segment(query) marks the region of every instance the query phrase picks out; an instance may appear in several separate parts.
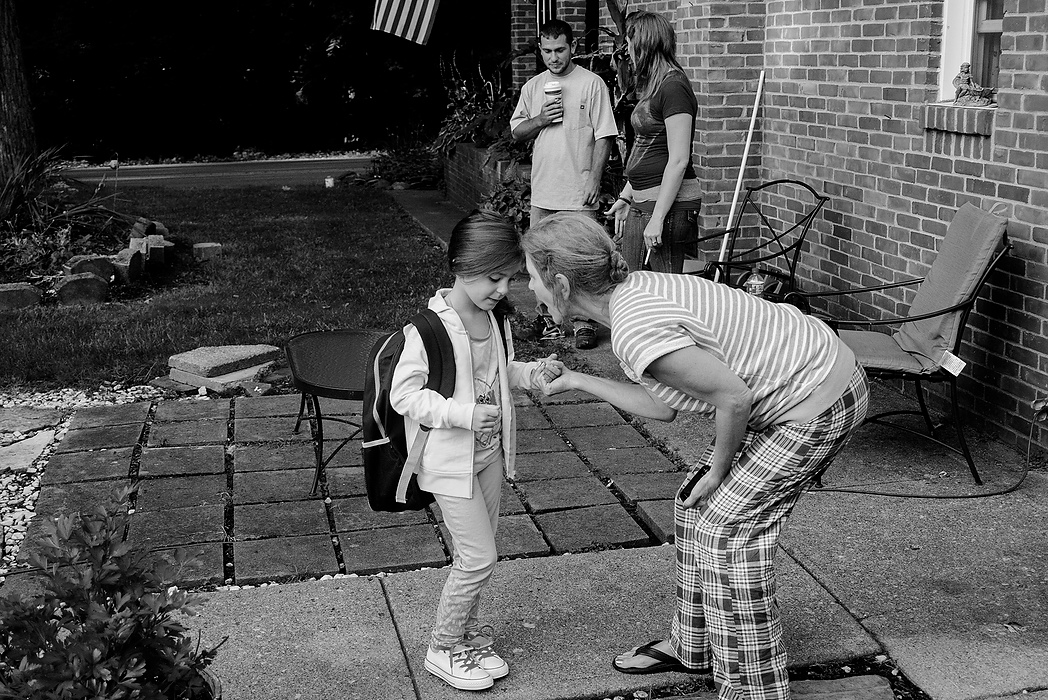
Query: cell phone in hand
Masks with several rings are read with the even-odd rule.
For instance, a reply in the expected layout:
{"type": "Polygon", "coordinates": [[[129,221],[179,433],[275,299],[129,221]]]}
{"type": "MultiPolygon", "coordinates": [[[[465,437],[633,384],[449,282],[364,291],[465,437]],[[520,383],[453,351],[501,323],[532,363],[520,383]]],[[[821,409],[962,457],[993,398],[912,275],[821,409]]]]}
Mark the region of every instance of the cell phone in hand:
{"type": "Polygon", "coordinates": [[[680,490],[678,496],[679,500],[682,502],[686,501],[690,496],[693,489],[700,479],[709,472],[709,466],[704,466],[697,471],[685,484],[680,490]]]}

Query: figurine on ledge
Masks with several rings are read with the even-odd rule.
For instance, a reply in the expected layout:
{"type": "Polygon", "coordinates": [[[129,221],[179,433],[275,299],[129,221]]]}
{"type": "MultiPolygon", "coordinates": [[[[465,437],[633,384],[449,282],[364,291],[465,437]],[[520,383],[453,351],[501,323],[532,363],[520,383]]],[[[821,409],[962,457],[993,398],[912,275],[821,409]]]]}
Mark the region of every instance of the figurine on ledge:
{"type": "Polygon", "coordinates": [[[966,62],[961,64],[959,74],[954,78],[952,83],[956,90],[954,104],[968,106],[985,106],[996,104],[995,94],[997,88],[983,87],[974,82],[971,73],[971,64],[966,62]]]}

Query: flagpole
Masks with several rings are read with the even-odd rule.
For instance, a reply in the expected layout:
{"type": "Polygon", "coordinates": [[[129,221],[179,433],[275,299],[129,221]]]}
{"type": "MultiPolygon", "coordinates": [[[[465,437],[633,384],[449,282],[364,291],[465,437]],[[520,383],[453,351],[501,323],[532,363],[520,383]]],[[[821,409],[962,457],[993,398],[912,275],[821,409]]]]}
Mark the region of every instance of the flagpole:
{"type": "MultiPolygon", "coordinates": [[[[727,226],[718,257],[718,263],[724,263],[728,242],[730,228],[733,224],[737,204],[741,188],[755,125],[756,117],[762,94],[766,71],[762,70],[760,74],[743,154],[727,221],[727,226]]],[[[723,265],[719,264],[715,268],[713,282],[719,282],[723,265]]]]}

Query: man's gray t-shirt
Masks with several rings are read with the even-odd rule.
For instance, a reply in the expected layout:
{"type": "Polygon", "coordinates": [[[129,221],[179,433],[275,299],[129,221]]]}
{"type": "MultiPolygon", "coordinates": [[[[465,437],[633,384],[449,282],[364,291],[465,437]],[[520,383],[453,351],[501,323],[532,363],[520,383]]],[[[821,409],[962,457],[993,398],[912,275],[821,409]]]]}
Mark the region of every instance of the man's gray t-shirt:
{"type": "Polygon", "coordinates": [[[531,205],[555,211],[593,209],[598,205],[584,205],[585,171],[590,171],[596,139],[616,136],[618,132],[607,87],[597,75],[576,64],[568,76],[554,76],[547,70],[529,80],[522,89],[519,101],[510,121],[511,130],[541,113],[546,100],[544,86],[548,81],[557,80],[561,83],[564,112],[564,121],[541,129],[536,137],[532,159],[531,186],[531,205]]]}

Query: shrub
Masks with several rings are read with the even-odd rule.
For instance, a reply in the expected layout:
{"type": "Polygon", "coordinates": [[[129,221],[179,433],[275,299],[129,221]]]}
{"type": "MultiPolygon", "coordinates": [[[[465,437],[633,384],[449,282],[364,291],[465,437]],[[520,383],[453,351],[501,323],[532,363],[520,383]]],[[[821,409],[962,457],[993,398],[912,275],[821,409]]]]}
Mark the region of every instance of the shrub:
{"type": "Polygon", "coordinates": [[[465,77],[453,61],[441,66],[449,99],[449,113],[441,125],[435,144],[437,149],[444,154],[449,153],[457,143],[473,143],[484,148],[497,142],[503,147],[510,147],[512,140],[509,130],[509,121],[517,102],[518,92],[502,82],[502,68],[498,68],[487,78],[478,66],[476,78],[465,77]]]}
{"type": "Polygon", "coordinates": [[[415,143],[394,146],[372,158],[369,174],[372,177],[385,179],[390,182],[403,182],[413,188],[435,188],[442,178],[442,169],[437,155],[432,145],[415,143]]]}
{"type": "Polygon", "coordinates": [[[62,164],[58,149],[48,149],[23,161],[0,187],[0,282],[13,281],[60,272],[62,264],[74,255],[93,253],[111,253],[123,247],[123,237],[135,217],[117,212],[108,206],[111,196],[99,196],[98,189],[85,197],[61,176],[62,164]]]}
{"type": "Polygon", "coordinates": [[[156,561],[147,553],[134,551],[122,538],[129,517],[123,508],[132,489],[124,488],[111,503],[88,513],[59,516],[44,523],[46,537],[41,552],[31,555],[31,563],[46,573],[46,591],[17,601],[0,598],[0,697],[40,700],[55,698],[166,698],[184,700],[211,697],[202,671],[214,660],[218,647],[200,651],[179,621],[180,616],[194,613],[195,597],[173,585],[178,569],[191,561],[184,551],[178,551],[170,561],[156,561]]]}
{"type": "Polygon", "coordinates": [[[491,193],[483,198],[480,204],[481,208],[497,212],[512,222],[519,233],[523,233],[528,227],[530,222],[531,195],[530,182],[520,178],[513,178],[496,186],[491,193]]]}

